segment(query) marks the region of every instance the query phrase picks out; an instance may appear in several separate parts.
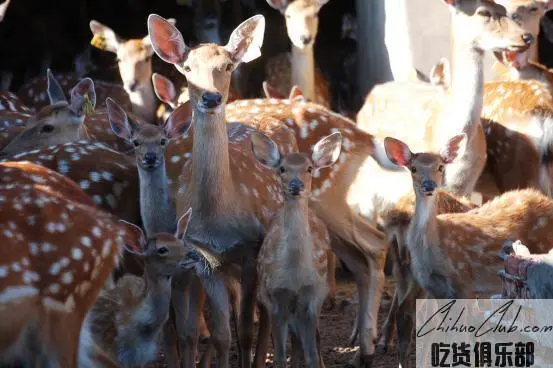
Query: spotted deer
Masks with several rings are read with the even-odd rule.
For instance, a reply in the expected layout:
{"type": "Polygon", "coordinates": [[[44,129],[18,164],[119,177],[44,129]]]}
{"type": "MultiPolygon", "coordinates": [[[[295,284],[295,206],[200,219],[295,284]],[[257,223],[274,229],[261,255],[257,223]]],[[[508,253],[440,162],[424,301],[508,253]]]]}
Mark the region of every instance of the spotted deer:
{"type": "Polygon", "coordinates": [[[277,145],[269,138],[259,133],[252,136],[252,149],[257,159],[262,163],[278,173],[281,181],[281,190],[285,198],[283,206],[272,219],[259,252],[258,259],[259,288],[258,298],[264,309],[261,313],[260,324],[260,335],[265,341],[257,342],[266,348],[260,350],[259,367],[264,365],[269,335],[266,330],[271,326],[275,344],[275,367],[286,367],[286,343],[288,336],[288,324],[292,324],[296,337],[304,351],[304,359],[307,367],[319,367],[323,365],[317,346],[318,322],[321,309],[328,290],[326,280],[326,255],[330,247],[330,239],[326,227],[309,208],[308,203],[311,186],[311,178],[314,171],[333,165],[338,159],[342,143],[341,133],[337,132],[321,139],[314,147],[311,157],[301,153],[290,153],[285,156],[281,155],[277,145]]]}
{"type": "MultiPolygon", "coordinates": [[[[373,199],[363,195],[374,179],[367,171],[373,159],[387,169],[398,168],[386,158],[383,146],[373,136],[358,129],[352,121],[306,99],[299,88],[294,88],[290,95],[291,99],[281,99],[275,98],[234,101],[226,106],[227,121],[241,121],[247,124],[255,122],[258,116],[270,116],[284,122],[295,134],[300,152],[309,152],[319,139],[339,130],[343,137],[343,146],[338,161],[331,169],[315,173],[313,179],[311,196],[313,209],[325,223],[333,237],[332,249],[354,274],[359,294],[358,316],[350,341],[352,345],[359,336],[360,346],[359,353],[356,357],[356,365],[362,355],[364,364],[369,364],[374,350],[373,339],[376,339],[376,325],[382,285],[384,278],[383,270],[386,245],[383,234],[367,221],[376,222],[366,211],[367,205],[373,199]]],[[[265,88],[266,93],[271,93],[271,88],[265,88]]]]}
{"type": "Polygon", "coordinates": [[[30,114],[32,112],[30,108],[25,105],[15,94],[9,91],[0,91],[0,115],[5,111],[14,112],[18,112],[30,114]]]}
{"type": "Polygon", "coordinates": [[[77,367],[78,343],[81,326],[86,315],[118,260],[123,229],[119,225],[116,218],[87,204],[87,195],[74,183],[53,171],[28,164],[17,165],[12,164],[1,164],[0,201],[2,205],[0,239],[3,245],[1,253],[3,263],[0,267],[0,309],[12,317],[0,321],[0,364],[11,366],[50,366],[77,367]]]}
{"type": "Polygon", "coordinates": [[[330,0],[267,0],[268,4],[273,8],[280,11],[285,18],[288,36],[292,44],[292,52],[278,55],[268,60],[266,68],[266,75],[270,84],[276,88],[283,95],[287,94],[293,85],[298,85],[304,93],[306,98],[330,108],[331,98],[328,83],[322,73],[316,66],[314,52],[314,46],[318,30],[318,11],[330,0]]]}
{"type": "Polygon", "coordinates": [[[97,347],[116,364],[121,367],[144,366],[158,359],[162,338],[163,327],[169,317],[172,277],[189,269],[189,262],[186,257],[189,249],[183,246],[181,239],[185,233],[191,214],[189,209],[177,222],[175,235],[165,232],[154,234],[144,234],[141,228],[129,223],[124,223],[130,233],[135,235],[123,244],[125,251],[133,254],[144,261],[144,272],[143,276],[125,275],[119,279],[113,288],[106,289],[100,295],[88,314],[84,323],[80,345],[82,362],[79,367],[89,368],[103,366],[96,361],[97,347]]]}
{"type": "Polygon", "coordinates": [[[413,186],[416,198],[415,212],[404,235],[404,241],[409,253],[409,262],[413,289],[408,291],[398,306],[398,317],[404,315],[397,323],[398,331],[403,342],[402,349],[408,349],[408,341],[414,326],[413,313],[416,299],[420,294],[417,284],[426,292],[436,298],[457,298],[488,297],[495,294],[502,289],[501,279],[497,275],[497,269],[502,265],[497,254],[506,243],[521,238],[530,242],[529,247],[538,253],[547,252],[550,248],[551,236],[547,230],[547,223],[553,219],[553,201],[532,189],[510,191],[496,198],[479,208],[458,213],[438,214],[437,188],[443,184],[444,166],[459,158],[466,143],[466,134],[461,134],[451,138],[440,153],[412,153],[406,144],[393,138],[386,138],[385,145],[390,159],[400,165],[408,168],[412,174],[413,186]]]}
{"type": "MultiPolygon", "coordinates": [[[[259,56],[264,32],[265,18],[260,15],[247,19],[234,30],[227,45],[204,44],[193,48],[188,47],[177,29],[160,16],[153,14],[148,17],[149,34],[155,51],[161,59],[176,66],[187,79],[191,103],[194,108],[192,120],[193,146],[191,159],[183,164],[176,201],[178,214],[184,208],[192,207],[194,212],[189,227],[189,236],[204,244],[218,254],[224,253],[235,260],[228,262],[240,264],[243,278],[239,332],[241,365],[249,368],[251,347],[256,285],[255,257],[264,235],[264,228],[282,202],[282,196],[276,190],[278,181],[274,173],[262,167],[254,158],[249,147],[250,136],[256,129],[240,124],[226,124],[225,105],[228,97],[231,74],[238,64],[251,61],[259,56]]],[[[220,367],[227,367],[231,339],[229,298],[225,283],[225,272],[207,270],[198,275],[211,302],[210,340],[217,353],[217,362],[220,367]]],[[[200,283],[196,282],[189,285],[190,299],[187,318],[177,315],[178,333],[184,352],[184,366],[193,366],[197,342],[197,324],[202,302],[200,283]]],[[[267,129],[274,139],[286,147],[293,145],[293,137],[287,127],[276,124],[267,129]]]]}
{"type": "Polygon", "coordinates": [[[50,70],[48,70],[48,93],[50,105],[43,108],[35,115],[26,120],[20,132],[18,128],[12,130],[16,133],[2,149],[0,155],[9,155],[28,150],[35,149],[79,139],[84,135],[84,127],[83,123],[88,109],[95,106],[96,98],[93,80],[89,78],[83,79],[73,87],[70,93],[70,102],[68,102],[64,93],[50,70]]]}

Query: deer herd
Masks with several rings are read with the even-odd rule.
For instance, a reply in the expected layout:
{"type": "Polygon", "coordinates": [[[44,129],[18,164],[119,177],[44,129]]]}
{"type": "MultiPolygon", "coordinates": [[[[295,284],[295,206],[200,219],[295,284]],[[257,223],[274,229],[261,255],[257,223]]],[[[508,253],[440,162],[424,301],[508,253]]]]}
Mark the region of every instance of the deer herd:
{"type": "Polygon", "coordinates": [[[553,243],[553,81],[553,72],[539,63],[537,48],[540,20],[553,5],[552,0],[441,0],[451,9],[452,61],[442,57],[426,79],[378,84],[369,94],[355,122],[331,110],[329,85],[314,60],[319,11],[329,0],[266,0],[285,17],[292,52],[268,59],[262,99],[242,99],[231,77],[240,64],[258,59],[265,36],[265,18],[258,14],[237,25],[226,44],[206,43],[189,47],[172,19],[149,14],[144,38],[125,40],[107,26],[91,19],[92,46],[116,54],[123,85],[49,72],[25,84],[18,94],[0,91],[0,312],[0,365],[31,367],[144,367],[159,360],[161,350],[169,367],[195,367],[201,337],[208,340],[199,365],[229,367],[234,326],[240,367],[265,367],[270,336],[274,345],[274,364],[281,368],[287,365],[287,338],[291,331],[291,366],[324,367],[319,319],[324,302],[334,300],[336,257],[351,271],[358,292],[358,309],[349,343],[360,345],[352,364],[369,368],[376,354],[386,350],[396,329],[400,366],[410,367],[416,298],[488,298],[501,292],[499,253],[505,243],[521,240],[532,253],[548,253],[553,243]],[[377,326],[387,252],[393,261],[397,288],[380,335],[377,326]],[[483,55],[491,51],[496,59],[494,81],[484,83],[483,55]],[[168,66],[165,73],[152,72],[152,57],[158,57],[168,66]],[[253,347],[257,314],[257,346],[253,347]]]}

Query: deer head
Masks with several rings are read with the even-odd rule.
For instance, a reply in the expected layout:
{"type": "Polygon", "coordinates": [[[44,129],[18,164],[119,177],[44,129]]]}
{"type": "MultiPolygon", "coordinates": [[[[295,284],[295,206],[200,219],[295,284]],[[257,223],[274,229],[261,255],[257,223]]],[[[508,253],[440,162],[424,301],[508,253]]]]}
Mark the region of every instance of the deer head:
{"type": "Polygon", "coordinates": [[[262,45],[265,25],[265,18],[261,15],[253,16],[242,23],[234,30],[227,45],[221,46],[214,44],[203,44],[191,49],[186,45],[180,32],[166,20],[158,15],[152,13],[148,18],[148,28],[153,47],[157,55],[166,62],[173,64],[187,78],[190,98],[195,109],[205,113],[211,114],[220,110],[227,102],[232,72],[243,62],[248,62],[255,59],[261,55],[260,49],[262,45]]]}
{"type": "Polygon", "coordinates": [[[106,101],[109,120],[112,129],[115,134],[121,138],[131,142],[134,148],[137,164],[141,169],[148,171],[152,171],[165,164],[164,159],[164,153],[170,140],[179,138],[186,132],[190,125],[191,115],[190,103],[186,103],[178,107],[163,126],[135,121],[127,116],[126,112],[112,99],[109,98],[106,101]]]}
{"type": "Polygon", "coordinates": [[[318,13],[323,5],[324,5],[330,0],[297,0],[293,1],[285,0],[267,0],[268,4],[275,9],[279,10],[285,17],[288,35],[293,45],[298,48],[302,49],[307,47],[311,47],[314,43],[318,32],[318,13]]]}
{"type": "Polygon", "coordinates": [[[332,166],[336,161],[340,154],[342,142],[342,137],[341,133],[337,132],[323,138],[317,142],[313,148],[311,157],[304,153],[291,153],[283,157],[280,152],[276,143],[264,134],[260,132],[256,132],[252,134],[252,149],[254,154],[258,161],[276,171],[280,178],[284,194],[286,198],[308,197],[311,191],[311,186],[313,171],[326,167],[332,166]]]}
{"type": "Polygon", "coordinates": [[[454,162],[463,155],[466,145],[467,135],[463,133],[450,138],[440,153],[412,153],[407,145],[403,142],[394,138],[386,137],[384,142],[386,153],[391,162],[399,166],[405,167],[409,169],[412,176],[414,191],[417,196],[433,196],[437,188],[443,185],[445,166],[454,162]]]}

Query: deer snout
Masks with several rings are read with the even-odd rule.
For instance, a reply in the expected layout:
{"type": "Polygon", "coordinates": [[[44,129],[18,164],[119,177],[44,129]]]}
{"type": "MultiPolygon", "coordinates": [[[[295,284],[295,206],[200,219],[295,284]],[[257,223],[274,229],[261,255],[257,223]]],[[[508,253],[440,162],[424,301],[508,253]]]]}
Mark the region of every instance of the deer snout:
{"type": "Polygon", "coordinates": [[[139,82],[135,80],[132,81],[126,84],[126,87],[129,91],[134,92],[138,89],[139,85],[139,82]]]}
{"type": "Polygon", "coordinates": [[[422,188],[425,195],[429,196],[432,195],[437,186],[436,182],[432,180],[424,180],[422,184],[422,188]]]}
{"type": "Polygon", "coordinates": [[[297,178],[293,178],[290,182],[287,189],[289,194],[293,196],[297,196],[301,194],[304,191],[305,187],[304,183],[300,180],[297,178]]]}
{"type": "Polygon", "coordinates": [[[301,37],[300,35],[300,40],[304,45],[308,45],[312,42],[313,38],[311,35],[302,35],[301,37]]]}
{"type": "Polygon", "coordinates": [[[202,95],[202,104],[207,108],[212,109],[216,108],[221,105],[222,101],[222,97],[221,93],[217,92],[204,92],[202,95]]]}
{"type": "Polygon", "coordinates": [[[521,37],[524,43],[529,46],[530,45],[534,42],[534,36],[530,33],[526,33],[521,36],[521,37]]]}
{"type": "Polygon", "coordinates": [[[143,160],[143,164],[148,167],[152,167],[156,165],[157,161],[157,155],[153,152],[147,152],[144,156],[143,160]]]}

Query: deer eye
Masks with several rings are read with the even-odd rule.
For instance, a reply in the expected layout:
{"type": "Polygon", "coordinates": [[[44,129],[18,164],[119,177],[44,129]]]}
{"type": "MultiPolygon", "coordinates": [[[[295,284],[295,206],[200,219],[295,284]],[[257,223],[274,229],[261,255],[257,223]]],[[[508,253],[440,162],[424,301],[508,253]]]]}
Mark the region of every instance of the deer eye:
{"type": "Polygon", "coordinates": [[[444,168],[444,165],[440,165],[438,168],[439,173],[440,172],[443,172],[444,168]]]}
{"type": "Polygon", "coordinates": [[[161,247],[157,249],[157,253],[160,255],[164,255],[168,253],[169,251],[167,247],[161,247]]]}
{"type": "Polygon", "coordinates": [[[161,146],[165,146],[166,144],[166,139],[164,138],[162,138],[160,142],[161,146]]]}
{"type": "Polygon", "coordinates": [[[282,165],[279,169],[280,173],[284,173],[286,171],[284,167],[282,165]]]}
{"type": "Polygon", "coordinates": [[[492,16],[492,15],[489,11],[485,9],[482,9],[478,11],[478,15],[479,15],[486,18],[491,18],[492,16]]]}
{"type": "Polygon", "coordinates": [[[49,124],[45,124],[41,129],[40,132],[43,133],[49,133],[53,132],[54,128],[54,126],[49,124]]]}
{"type": "Polygon", "coordinates": [[[312,173],[313,171],[313,167],[311,166],[310,165],[307,169],[308,173],[312,173]]]}
{"type": "Polygon", "coordinates": [[[530,13],[534,13],[538,11],[538,8],[536,7],[531,7],[529,10],[530,13]]]}
{"type": "Polygon", "coordinates": [[[229,63],[228,65],[227,63],[226,70],[227,71],[229,72],[233,70],[234,65],[233,63],[229,63]]]}
{"type": "Polygon", "coordinates": [[[410,170],[412,173],[416,173],[417,172],[416,167],[411,167],[410,170]]]}
{"type": "Polygon", "coordinates": [[[141,143],[137,140],[133,140],[132,142],[135,147],[138,147],[140,144],[141,143]]]}
{"type": "Polygon", "coordinates": [[[188,73],[189,71],[190,73],[191,69],[187,64],[186,66],[184,66],[183,70],[188,73]]]}
{"type": "Polygon", "coordinates": [[[521,18],[521,16],[517,13],[515,13],[511,15],[511,19],[515,21],[519,21],[521,18]]]}

